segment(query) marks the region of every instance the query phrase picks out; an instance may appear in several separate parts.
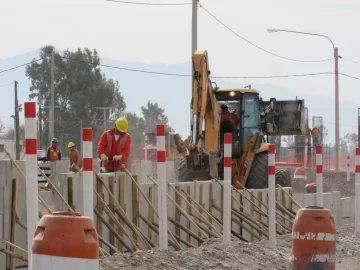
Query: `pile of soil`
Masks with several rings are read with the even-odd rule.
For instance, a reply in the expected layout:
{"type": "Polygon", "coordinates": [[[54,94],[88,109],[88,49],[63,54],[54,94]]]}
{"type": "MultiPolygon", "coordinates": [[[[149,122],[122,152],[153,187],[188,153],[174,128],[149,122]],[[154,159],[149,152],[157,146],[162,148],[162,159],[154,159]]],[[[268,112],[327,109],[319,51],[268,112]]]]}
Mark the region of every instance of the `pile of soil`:
{"type": "MultiPolygon", "coordinates": [[[[292,269],[290,258],[292,245],[291,234],[277,237],[277,249],[270,248],[267,241],[263,241],[255,243],[246,243],[238,241],[233,241],[230,246],[224,246],[219,239],[210,240],[197,249],[190,248],[179,251],[163,252],[157,250],[145,251],[139,251],[133,254],[118,254],[100,259],[100,270],[123,269],[132,269],[136,270],[155,269],[187,269],[191,270],[220,269],[247,269],[251,270],[280,269],[292,269]]],[[[343,270],[351,270],[360,269],[360,239],[354,235],[354,225],[350,224],[337,228],[337,241],[336,245],[337,253],[337,258],[336,269],[343,270]]]]}
{"type": "MultiPolygon", "coordinates": [[[[350,172],[350,181],[347,181],[347,176],[346,172],[332,171],[323,171],[323,186],[324,192],[339,191],[341,192],[341,197],[355,196],[355,174],[350,172]]],[[[304,193],[305,185],[312,182],[316,182],[316,171],[313,169],[307,169],[307,180],[293,180],[293,187],[294,193],[304,193]]],[[[292,176],[293,176],[295,169],[289,169],[292,176]]]]}

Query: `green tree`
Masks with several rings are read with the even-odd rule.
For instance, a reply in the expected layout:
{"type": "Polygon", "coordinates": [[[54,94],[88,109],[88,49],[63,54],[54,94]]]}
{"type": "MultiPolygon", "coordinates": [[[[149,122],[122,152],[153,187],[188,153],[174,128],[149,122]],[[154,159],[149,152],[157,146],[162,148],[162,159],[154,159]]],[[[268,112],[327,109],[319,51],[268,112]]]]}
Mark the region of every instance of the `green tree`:
{"type": "MultiPolygon", "coordinates": [[[[7,131],[3,130],[3,133],[0,138],[6,140],[12,140],[16,137],[15,136],[14,128],[11,128],[11,127],[6,130],[7,131]]],[[[19,139],[23,141],[25,140],[25,126],[23,125],[22,124],[19,128],[19,139]]]]}
{"type": "Polygon", "coordinates": [[[158,102],[152,103],[149,100],[146,105],[141,107],[142,112],[145,123],[146,132],[156,132],[156,125],[159,124],[165,124],[166,126],[166,131],[174,131],[168,123],[168,118],[165,114],[165,109],[159,107],[158,102]]]}
{"type": "Polygon", "coordinates": [[[354,133],[347,133],[346,135],[345,133],[344,140],[346,141],[348,148],[348,153],[346,154],[354,154],[356,149],[358,145],[358,134],[354,133]]]}
{"type": "MultiPolygon", "coordinates": [[[[111,79],[107,79],[99,67],[100,62],[100,58],[97,51],[86,48],[82,50],[79,48],[74,51],[65,50],[61,56],[59,53],[54,53],[55,66],[54,71],[54,86],[55,106],[59,107],[55,109],[54,135],[59,138],[63,151],[67,151],[67,142],[72,141],[79,146],[81,135],[81,124],[85,127],[89,127],[93,128],[93,139],[95,143],[98,139],[103,131],[103,114],[106,113],[106,118],[110,119],[112,115],[121,114],[125,110],[126,106],[120,91],[119,83],[111,79]],[[114,107],[109,110],[101,110],[96,107],[114,107]]],[[[46,46],[41,49],[39,57],[40,61],[35,62],[26,67],[26,75],[31,81],[29,100],[37,100],[38,104],[44,108],[41,115],[43,122],[43,137],[46,144],[40,147],[47,147],[49,130],[49,114],[51,81],[51,58],[52,52],[56,49],[52,46],[46,46]]],[[[97,145],[94,144],[94,151],[97,145]]]]}
{"type": "Polygon", "coordinates": [[[138,117],[135,113],[129,112],[128,111],[125,115],[129,123],[129,127],[128,132],[131,136],[132,138],[132,142],[136,144],[144,143],[144,134],[143,134],[145,131],[145,122],[143,118],[142,117],[138,117]]]}

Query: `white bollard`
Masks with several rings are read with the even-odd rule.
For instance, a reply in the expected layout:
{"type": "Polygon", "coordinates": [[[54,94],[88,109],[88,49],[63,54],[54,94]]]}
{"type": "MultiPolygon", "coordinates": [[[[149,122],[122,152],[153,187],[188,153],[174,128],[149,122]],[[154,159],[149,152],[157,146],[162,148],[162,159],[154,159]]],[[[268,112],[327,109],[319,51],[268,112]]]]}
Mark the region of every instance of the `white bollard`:
{"type": "Polygon", "coordinates": [[[161,124],[157,124],[157,167],[158,189],[158,203],[159,225],[159,244],[160,250],[167,251],[168,249],[168,236],[167,229],[168,231],[167,220],[167,197],[166,168],[165,130],[165,125],[161,124]]]}
{"type": "Polygon", "coordinates": [[[33,238],[39,221],[38,214],[38,193],[37,154],[37,136],[36,109],[36,102],[24,102],[25,124],[25,147],[26,159],[25,157],[26,165],[26,200],[27,222],[27,234],[28,256],[28,264],[31,270],[32,244],[33,238]]]}
{"type": "Polygon", "coordinates": [[[359,238],[360,236],[360,148],[356,148],[355,163],[355,233],[359,238]]]}
{"type": "Polygon", "coordinates": [[[145,145],[144,149],[145,153],[145,161],[147,161],[147,151],[148,139],[148,135],[149,134],[145,133],[145,145]]]}
{"type": "Polygon", "coordinates": [[[322,146],[316,146],[316,183],[317,197],[316,195],[317,205],[319,207],[323,207],[323,174],[322,155],[322,146]]]}
{"type": "Polygon", "coordinates": [[[93,152],[92,145],[93,147],[92,138],[92,128],[82,128],[82,136],[83,142],[82,140],[83,148],[82,146],[83,151],[82,156],[83,154],[83,172],[82,174],[83,192],[84,216],[87,216],[91,218],[94,223],[93,204],[93,165],[93,152]]]}
{"type": "Polygon", "coordinates": [[[307,166],[308,150],[308,144],[309,138],[307,134],[305,137],[305,142],[304,157],[304,167],[306,170],[307,166]]]}
{"type": "Polygon", "coordinates": [[[347,166],[346,168],[347,176],[347,181],[350,181],[350,157],[348,154],[347,159],[346,167],[347,166]]]}
{"type": "Polygon", "coordinates": [[[276,211],[275,200],[276,196],[275,179],[275,146],[274,144],[270,144],[268,150],[268,187],[269,209],[269,242],[270,246],[275,248],[276,246],[276,211]]]}
{"type": "Polygon", "coordinates": [[[223,211],[223,244],[229,245],[231,241],[231,207],[231,186],[232,170],[231,172],[232,164],[232,133],[224,134],[224,179],[223,198],[224,202],[223,203],[224,208],[223,211]]]}

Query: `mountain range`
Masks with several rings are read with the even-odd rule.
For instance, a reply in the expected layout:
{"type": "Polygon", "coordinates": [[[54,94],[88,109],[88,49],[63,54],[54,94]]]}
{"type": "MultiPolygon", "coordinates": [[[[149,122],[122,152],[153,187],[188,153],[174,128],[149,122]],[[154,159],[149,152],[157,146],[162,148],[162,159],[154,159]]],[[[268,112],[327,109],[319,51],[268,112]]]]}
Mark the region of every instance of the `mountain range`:
{"type": "MultiPolygon", "coordinates": [[[[170,76],[134,71],[152,71],[177,74],[191,74],[191,64],[188,62],[170,65],[158,64],[149,64],[106,59],[102,59],[101,64],[129,69],[133,71],[104,67],[102,67],[102,71],[108,78],[112,78],[119,81],[121,94],[123,95],[127,106],[126,110],[141,115],[141,106],[145,105],[147,101],[156,102],[165,109],[165,112],[169,119],[169,124],[178,132],[183,136],[189,135],[191,88],[191,78],[182,76],[170,76]]],[[[334,99],[327,97],[320,96],[303,93],[295,93],[288,89],[275,84],[252,84],[252,87],[260,91],[262,97],[267,100],[274,96],[279,100],[296,99],[305,99],[305,106],[308,108],[310,123],[313,116],[323,116],[324,125],[329,129],[329,142],[333,143],[335,127],[334,99]]],[[[19,103],[21,104],[28,99],[30,83],[29,79],[25,75],[25,66],[5,72],[0,73],[0,90],[4,97],[0,101],[0,118],[8,127],[13,125],[10,117],[14,112],[14,94],[13,85],[2,87],[17,79],[19,90],[19,103]]],[[[341,136],[347,133],[357,133],[358,115],[357,110],[360,106],[360,102],[340,100],[340,132],[341,136]]],[[[35,50],[26,53],[8,58],[0,61],[0,71],[21,65],[29,62],[39,56],[39,50],[35,50]]],[[[214,80],[219,88],[238,88],[250,84],[245,80],[239,80],[237,84],[221,79],[214,80]]],[[[23,111],[20,114],[20,125],[24,122],[23,111]]]]}

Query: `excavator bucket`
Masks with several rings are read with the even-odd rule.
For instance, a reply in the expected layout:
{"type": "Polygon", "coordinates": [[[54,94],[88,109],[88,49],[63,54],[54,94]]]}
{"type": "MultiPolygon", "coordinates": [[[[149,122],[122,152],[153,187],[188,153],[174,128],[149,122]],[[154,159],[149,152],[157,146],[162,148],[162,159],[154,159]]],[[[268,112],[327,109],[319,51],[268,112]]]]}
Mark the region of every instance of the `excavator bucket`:
{"type": "Polygon", "coordinates": [[[264,105],[266,109],[266,115],[265,115],[267,126],[267,133],[274,136],[279,135],[289,136],[294,135],[304,135],[306,132],[305,107],[304,100],[283,100],[279,101],[275,99],[271,99],[270,101],[263,101],[264,105]]]}

